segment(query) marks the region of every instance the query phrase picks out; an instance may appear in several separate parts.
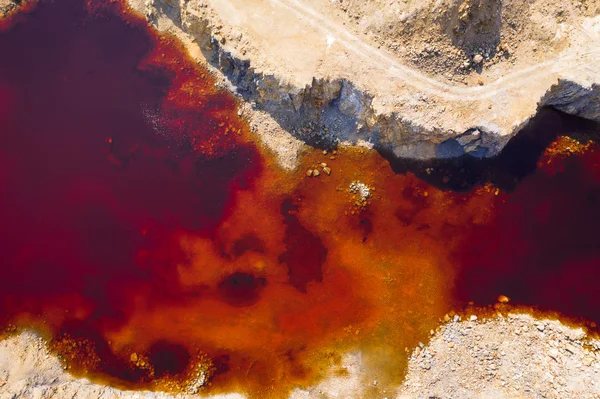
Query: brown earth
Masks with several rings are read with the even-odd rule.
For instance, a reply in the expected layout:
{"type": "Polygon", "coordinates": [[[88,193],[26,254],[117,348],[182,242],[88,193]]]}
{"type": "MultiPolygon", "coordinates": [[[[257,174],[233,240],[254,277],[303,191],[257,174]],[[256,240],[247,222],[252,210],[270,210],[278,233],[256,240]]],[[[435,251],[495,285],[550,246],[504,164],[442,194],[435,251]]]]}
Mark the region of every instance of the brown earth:
{"type": "Polygon", "coordinates": [[[16,4],[11,0],[0,0],[0,17],[2,17],[9,13],[11,11],[16,8],[16,4]]]}

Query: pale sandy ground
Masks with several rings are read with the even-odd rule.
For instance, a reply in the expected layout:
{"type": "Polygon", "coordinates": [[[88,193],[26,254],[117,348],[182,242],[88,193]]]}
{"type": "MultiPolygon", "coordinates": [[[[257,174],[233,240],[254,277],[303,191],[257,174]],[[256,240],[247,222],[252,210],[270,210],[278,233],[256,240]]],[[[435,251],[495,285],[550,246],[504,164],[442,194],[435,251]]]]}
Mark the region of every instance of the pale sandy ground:
{"type": "Polygon", "coordinates": [[[13,0],[0,0],[0,17],[2,17],[7,13],[15,8],[15,4],[14,4],[13,0]]]}
{"type": "MultiPolygon", "coordinates": [[[[364,114],[366,125],[379,115],[397,114],[399,123],[409,126],[407,134],[431,134],[443,131],[463,132],[477,126],[500,136],[510,135],[535,113],[542,97],[560,79],[567,79],[587,87],[598,80],[598,69],[593,67],[600,61],[600,20],[597,1],[588,2],[592,6],[585,8],[570,0],[529,2],[527,9],[509,6],[519,1],[506,1],[503,7],[487,7],[497,1],[441,1],[405,2],[404,6],[391,2],[374,1],[278,0],[201,0],[197,1],[147,0],[145,5],[159,29],[166,27],[163,17],[184,21],[182,27],[189,36],[202,36],[199,21],[206,22],[225,50],[250,63],[255,70],[294,87],[310,85],[314,78],[345,79],[372,97],[373,115],[364,114]],[[461,24],[460,7],[471,11],[465,11],[465,26],[477,25],[483,17],[488,25],[496,22],[502,26],[498,39],[480,43],[483,48],[454,45],[447,31],[461,24]],[[394,34],[397,46],[393,50],[387,43],[394,34]],[[476,64],[473,54],[479,50],[483,60],[476,64]],[[459,66],[465,63],[471,66],[461,71],[459,66]],[[387,23],[386,29],[374,29],[387,23]]],[[[404,153],[402,148],[395,149],[398,155],[414,157],[416,149],[410,146],[412,153],[404,153]]],[[[391,138],[401,144],[403,138],[391,138]]]]}
{"type": "MultiPolygon", "coordinates": [[[[600,340],[587,337],[583,329],[566,326],[555,320],[537,319],[525,314],[511,314],[482,320],[466,314],[459,320],[451,320],[439,328],[428,344],[416,349],[410,358],[408,375],[404,384],[395,392],[386,392],[389,399],[441,398],[600,398],[600,340]]],[[[173,396],[165,393],[121,391],[92,383],[84,379],[76,379],[65,372],[59,360],[47,350],[45,342],[34,333],[26,332],[0,342],[0,398],[72,398],[169,399],[173,398],[188,399],[200,397],[192,395],[173,396]]],[[[324,398],[363,398],[366,387],[362,381],[360,354],[349,354],[344,360],[344,365],[350,374],[345,377],[331,377],[309,390],[297,390],[289,397],[295,399],[324,398]]],[[[226,399],[244,398],[238,393],[211,397],[226,399]]]]}
{"type": "Polygon", "coordinates": [[[593,67],[600,62],[600,21],[598,0],[586,1],[586,7],[571,0],[562,0],[549,4],[541,0],[529,3],[524,11],[517,0],[486,10],[498,0],[454,0],[410,2],[398,9],[393,1],[389,7],[379,7],[381,1],[271,0],[128,0],[129,4],[160,31],[172,33],[185,43],[190,53],[219,76],[219,84],[235,93],[241,90],[248,101],[244,114],[267,145],[280,156],[284,167],[293,167],[305,136],[325,135],[328,140],[354,145],[365,143],[392,151],[398,157],[420,159],[452,156],[442,144],[452,138],[468,153],[494,155],[544,106],[553,106],[564,112],[600,121],[600,89],[597,85],[600,69],[593,67]],[[478,31],[482,23],[494,25],[496,19],[502,20],[498,38],[458,45],[450,33],[458,26],[478,31]],[[391,33],[381,32],[382,21],[390,21],[391,33]]]}

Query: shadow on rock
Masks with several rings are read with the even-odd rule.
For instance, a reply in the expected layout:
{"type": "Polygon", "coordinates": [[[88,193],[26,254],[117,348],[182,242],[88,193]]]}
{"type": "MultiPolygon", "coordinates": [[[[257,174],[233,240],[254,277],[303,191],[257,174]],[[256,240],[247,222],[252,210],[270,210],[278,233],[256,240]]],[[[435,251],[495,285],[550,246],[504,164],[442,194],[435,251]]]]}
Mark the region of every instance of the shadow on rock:
{"type": "MultiPolygon", "coordinates": [[[[516,136],[511,139],[497,157],[483,158],[471,155],[462,155],[454,158],[425,161],[417,161],[405,159],[398,159],[391,151],[379,148],[378,152],[385,158],[396,173],[404,173],[411,172],[421,179],[441,189],[460,191],[466,191],[474,187],[489,183],[503,190],[513,190],[521,180],[530,174],[536,169],[538,161],[548,146],[560,136],[568,136],[583,141],[600,141],[600,123],[567,114],[549,107],[542,109],[516,136]]],[[[460,144],[456,143],[456,150],[464,148],[460,144]]]]}

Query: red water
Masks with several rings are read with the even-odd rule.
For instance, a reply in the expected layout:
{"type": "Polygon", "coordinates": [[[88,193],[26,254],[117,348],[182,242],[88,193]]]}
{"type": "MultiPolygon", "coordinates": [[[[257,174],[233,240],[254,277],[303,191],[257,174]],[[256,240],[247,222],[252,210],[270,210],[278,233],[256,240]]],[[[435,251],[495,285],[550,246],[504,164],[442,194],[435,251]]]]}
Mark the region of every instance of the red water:
{"type": "Polygon", "coordinates": [[[600,292],[593,278],[600,270],[600,246],[596,232],[600,219],[600,156],[595,150],[576,157],[570,157],[557,163],[558,170],[541,165],[542,169],[528,177],[510,194],[497,205],[493,220],[472,230],[467,238],[468,243],[458,254],[457,260],[464,269],[458,279],[458,290],[460,299],[473,300],[481,304],[495,301],[497,293],[503,293],[519,304],[538,305],[543,309],[559,311],[571,316],[583,317],[600,323],[600,292]]]}
{"type": "Polygon", "coordinates": [[[211,379],[206,392],[242,391],[255,397],[283,397],[294,388],[315,384],[331,370],[344,374],[340,359],[346,351],[361,349],[369,380],[378,379],[374,397],[401,381],[407,362],[406,350],[427,339],[442,315],[468,301],[486,305],[502,294],[516,302],[600,322],[600,293],[593,279],[600,268],[600,248],[593,232],[600,219],[600,152],[595,144],[569,155],[562,141],[536,161],[549,143],[569,130],[540,125],[525,132],[531,139],[527,155],[509,152],[494,161],[451,167],[433,163],[429,172],[397,174],[377,153],[343,148],[334,160],[318,151],[306,153],[297,172],[283,172],[269,153],[256,144],[237,112],[233,96],[214,89],[214,79],[191,59],[173,38],[159,36],[115,2],[65,0],[34,5],[0,25],[0,221],[0,325],[34,326],[52,339],[52,347],[75,374],[130,388],[185,390],[188,379],[201,367],[211,379]],[[357,179],[372,188],[372,197],[363,202],[347,189],[357,179]],[[318,168],[323,161],[331,166],[332,176],[306,177],[306,168],[318,168]],[[507,191],[481,184],[492,181],[507,191]],[[448,189],[470,188],[459,194],[448,189]]]}
{"type": "MultiPolygon", "coordinates": [[[[47,312],[86,312],[85,320],[65,318],[56,329],[97,341],[103,330],[117,327],[130,318],[137,297],[147,290],[144,306],[184,299],[170,267],[176,262],[186,262],[185,255],[178,247],[178,237],[190,231],[199,236],[213,236],[216,227],[229,212],[237,190],[250,187],[262,166],[256,149],[228,132],[245,128],[236,118],[236,104],[230,95],[212,90],[213,80],[182,54],[182,49],[170,39],[162,39],[149,31],[141,20],[120,14],[118,5],[88,7],[84,1],[45,2],[0,28],[0,120],[2,143],[0,150],[0,220],[0,262],[3,266],[0,281],[0,315],[4,324],[22,312],[40,316],[47,312]]],[[[121,378],[137,380],[138,376],[117,364],[106,364],[106,371],[121,378]]],[[[149,358],[156,360],[166,358],[169,346],[157,344],[149,358]]],[[[113,358],[105,346],[103,356],[113,358]]],[[[164,370],[181,371],[178,367],[168,367],[164,370]]]]}

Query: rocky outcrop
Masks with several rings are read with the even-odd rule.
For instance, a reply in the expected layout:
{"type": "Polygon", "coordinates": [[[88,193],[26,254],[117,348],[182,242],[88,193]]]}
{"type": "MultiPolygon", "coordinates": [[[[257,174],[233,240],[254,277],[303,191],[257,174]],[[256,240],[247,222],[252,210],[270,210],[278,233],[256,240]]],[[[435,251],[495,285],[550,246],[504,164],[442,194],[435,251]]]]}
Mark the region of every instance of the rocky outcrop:
{"type": "MultiPolygon", "coordinates": [[[[339,142],[353,144],[362,143],[392,152],[399,157],[418,159],[445,158],[468,154],[475,157],[489,157],[498,154],[512,136],[517,133],[540,108],[550,106],[567,113],[594,120],[600,121],[599,105],[600,89],[588,75],[584,82],[565,78],[554,80],[554,76],[562,76],[557,67],[550,64],[547,71],[540,70],[540,66],[532,67],[529,74],[519,72],[513,77],[500,78],[506,83],[490,84],[489,92],[483,87],[445,87],[427,78],[412,87],[398,86],[399,95],[393,104],[386,104],[382,98],[389,98],[389,88],[381,86],[381,93],[351,79],[357,72],[339,73],[340,77],[314,76],[311,82],[301,85],[286,77],[286,71],[272,69],[269,62],[250,55],[262,51],[243,38],[243,32],[225,28],[226,23],[210,6],[211,1],[147,0],[144,11],[149,21],[156,23],[158,18],[166,18],[189,35],[200,48],[208,62],[226,76],[235,91],[256,108],[267,112],[286,130],[306,143],[320,147],[335,147],[339,142]],[[546,87],[535,100],[524,95],[540,85],[546,87]]],[[[588,53],[584,63],[597,58],[595,53],[588,53]]],[[[571,64],[564,62],[565,69],[571,64]]]]}
{"type": "Polygon", "coordinates": [[[600,86],[592,83],[591,87],[587,88],[567,80],[561,80],[558,84],[550,88],[550,89],[542,99],[540,103],[543,106],[547,106],[552,107],[566,113],[582,117],[591,120],[600,121],[600,86]]]}
{"type": "Polygon", "coordinates": [[[463,132],[450,130],[443,127],[436,129],[428,129],[408,120],[404,120],[398,113],[378,114],[372,106],[373,96],[357,87],[348,79],[313,78],[311,83],[302,87],[297,87],[272,74],[265,74],[255,69],[249,60],[238,57],[223,44],[221,39],[213,33],[214,27],[209,19],[203,19],[187,8],[182,8],[180,16],[181,26],[201,48],[207,60],[227,77],[236,90],[245,100],[270,113],[282,127],[306,143],[327,148],[336,146],[339,142],[356,144],[360,142],[393,151],[399,157],[427,159],[441,157],[451,157],[467,153],[476,156],[491,156],[499,152],[508,140],[485,131],[485,126],[463,132]],[[466,146],[461,152],[462,145],[449,151],[450,146],[445,143],[449,137],[468,137],[473,130],[479,132],[478,140],[467,142],[460,138],[457,143],[465,142],[466,146]]]}
{"type": "Polygon", "coordinates": [[[13,0],[0,0],[0,17],[2,17],[6,16],[6,15],[17,7],[17,2],[13,0]]]}

